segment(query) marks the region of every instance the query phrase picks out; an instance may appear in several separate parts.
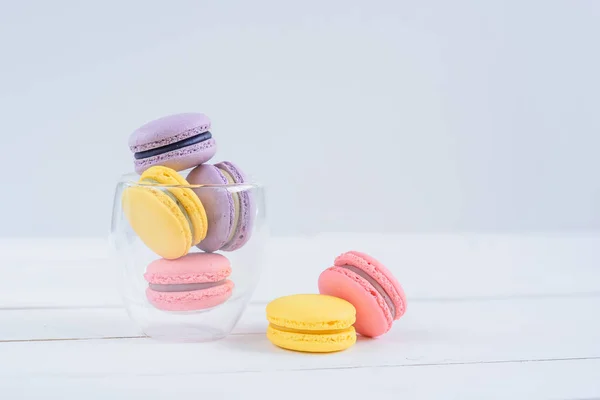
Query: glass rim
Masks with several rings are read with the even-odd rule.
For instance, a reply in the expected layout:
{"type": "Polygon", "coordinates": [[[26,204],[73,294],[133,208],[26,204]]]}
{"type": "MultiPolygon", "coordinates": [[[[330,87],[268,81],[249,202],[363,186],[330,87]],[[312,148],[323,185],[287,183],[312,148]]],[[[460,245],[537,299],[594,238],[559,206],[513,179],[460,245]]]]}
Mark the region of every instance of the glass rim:
{"type": "Polygon", "coordinates": [[[264,189],[263,185],[257,182],[252,181],[241,183],[206,184],[164,184],[145,182],[139,182],[139,175],[134,173],[130,173],[121,176],[118,183],[119,185],[123,185],[131,187],[165,188],[166,189],[171,188],[190,189],[213,188],[245,190],[258,189],[264,189]]]}

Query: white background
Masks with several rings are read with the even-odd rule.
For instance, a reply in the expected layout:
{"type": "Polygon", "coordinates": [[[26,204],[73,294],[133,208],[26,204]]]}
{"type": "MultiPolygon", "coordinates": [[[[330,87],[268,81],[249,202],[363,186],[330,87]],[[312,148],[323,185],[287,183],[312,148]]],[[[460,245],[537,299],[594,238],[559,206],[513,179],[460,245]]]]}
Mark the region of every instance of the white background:
{"type": "Polygon", "coordinates": [[[309,0],[293,2],[270,0],[236,1],[40,1],[3,1],[0,7],[0,103],[2,130],[2,236],[104,236],[108,233],[114,185],[119,176],[133,169],[126,138],[133,129],[153,118],[184,111],[199,111],[210,115],[220,148],[215,160],[231,159],[268,186],[268,210],[272,232],[277,235],[306,234],[327,231],[532,231],[600,228],[600,54],[600,2],[592,1],[391,1],[309,0]]]}

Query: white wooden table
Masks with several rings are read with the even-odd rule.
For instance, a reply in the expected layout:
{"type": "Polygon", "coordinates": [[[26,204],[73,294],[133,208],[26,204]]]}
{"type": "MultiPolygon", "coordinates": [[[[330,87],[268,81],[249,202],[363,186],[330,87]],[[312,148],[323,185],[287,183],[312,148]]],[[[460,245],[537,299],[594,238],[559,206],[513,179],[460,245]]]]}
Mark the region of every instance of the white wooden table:
{"type": "Polygon", "coordinates": [[[600,234],[511,236],[507,235],[331,235],[307,238],[279,238],[270,240],[267,263],[254,298],[232,335],[218,342],[198,344],[162,343],[141,336],[122,309],[115,283],[115,272],[107,263],[107,248],[104,240],[0,240],[1,263],[0,296],[0,398],[88,399],[181,398],[253,398],[372,398],[383,393],[401,399],[425,398],[471,398],[576,399],[600,397],[600,234]],[[264,307],[268,301],[280,295],[316,291],[316,278],[338,253],[352,249],[369,252],[387,263],[407,290],[408,312],[387,335],[375,340],[360,340],[352,349],[335,354],[315,355],[290,352],[276,348],[266,341],[264,307]]]}

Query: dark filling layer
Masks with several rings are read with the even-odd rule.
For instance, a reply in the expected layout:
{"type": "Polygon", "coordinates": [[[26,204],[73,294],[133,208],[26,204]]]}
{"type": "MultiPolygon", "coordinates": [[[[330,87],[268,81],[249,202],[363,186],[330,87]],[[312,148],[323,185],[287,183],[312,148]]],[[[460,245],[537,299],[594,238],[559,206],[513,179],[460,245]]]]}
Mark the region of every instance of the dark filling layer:
{"type": "Polygon", "coordinates": [[[197,283],[185,284],[149,284],[149,288],[155,291],[162,292],[180,292],[200,290],[222,285],[224,283],[224,279],[223,281],[213,282],[197,283]]]}
{"type": "Polygon", "coordinates": [[[196,144],[212,138],[212,134],[208,131],[199,134],[168,145],[144,151],[140,152],[134,153],[134,159],[142,159],[151,157],[196,144]]]}
{"type": "Polygon", "coordinates": [[[349,265],[345,265],[340,267],[346,269],[347,269],[355,273],[366,280],[381,294],[391,311],[393,318],[397,317],[396,316],[396,309],[394,304],[391,298],[382,286],[378,282],[365,272],[359,268],[349,265]]]}

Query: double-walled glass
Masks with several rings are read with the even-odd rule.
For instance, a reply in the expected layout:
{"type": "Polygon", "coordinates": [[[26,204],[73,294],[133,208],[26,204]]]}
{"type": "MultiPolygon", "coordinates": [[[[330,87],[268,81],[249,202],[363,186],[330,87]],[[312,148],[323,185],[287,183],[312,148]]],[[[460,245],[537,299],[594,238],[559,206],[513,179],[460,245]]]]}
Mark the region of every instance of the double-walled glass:
{"type": "MultiPolygon", "coordinates": [[[[252,200],[253,204],[249,218],[251,223],[244,235],[249,235],[244,245],[232,251],[217,250],[213,252],[228,258],[232,274],[227,278],[234,283],[230,297],[220,304],[206,308],[187,310],[165,310],[155,306],[147,294],[150,284],[145,275],[150,264],[162,258],[148,246],[132,226],[127,214],[139,206],[135,202],[125,203],[125,194],[129,189],[138,188],[147,189],[148,185],[137,182],[139,176],[132,174],[123,176],[117,184],[113,208],[111,232],[111,257],[117,268],[121,295],[128,314],[142,332],[149,337],[174,341],[207,341],[223,338],[231,332],[247,306],[258,282],[263,264],[264,253],[268,232],[265,216],[264,188],[256,184],[194,185],[182,186],[152,184],[152,189],[170,195],[180,188],[190,189],[201,199],[223,198],[225,196],[235,196],[252,200]]],[[[188,254],[203,253],[198,246],[191,245],[188,254]]],[[[235,220],[236,224],[248,224],[247,217],[243,221],[237,215],[235,220]]],[[[160,218],[149,213],[146,220],[151,224],[153,218],[160,218]]],[[[216,221],[211,219],[211,214],[207,213],[209,226],[216,221]]],[[[158,239],[170,240],[167,236],[158,239]]],[[[166,263],[171,266],[177,263],[166,263]]]]}

